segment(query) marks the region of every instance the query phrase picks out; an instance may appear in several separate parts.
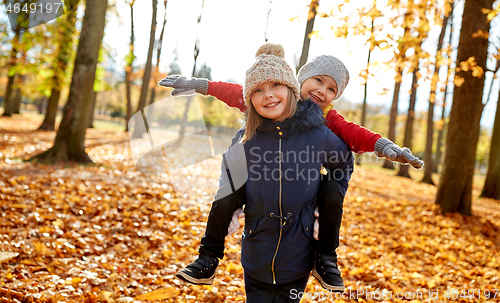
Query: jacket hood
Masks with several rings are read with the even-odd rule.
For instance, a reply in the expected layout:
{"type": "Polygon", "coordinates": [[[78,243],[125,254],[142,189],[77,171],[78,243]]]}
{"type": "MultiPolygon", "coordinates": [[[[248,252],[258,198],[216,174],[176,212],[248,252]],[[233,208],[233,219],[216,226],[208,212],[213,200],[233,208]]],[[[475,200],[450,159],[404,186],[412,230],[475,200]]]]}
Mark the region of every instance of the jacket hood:
{"type": "Polygon", "coordinates": [[[273,135],[276,133],[276,137],[287,139],[290,136],[294,136],[317,128],[324,125],[325,121],[323,117],[323,112],[317,104],[308,99],[297,103],[297,108],[295,114],[291,117],[286,119],[281,122],[276,122],[269,119],[264,119],[262,123],[257,130],[259,132],[264,132],[273,135]],[[279,135],[280,131],[287,135],[279,135]]]}

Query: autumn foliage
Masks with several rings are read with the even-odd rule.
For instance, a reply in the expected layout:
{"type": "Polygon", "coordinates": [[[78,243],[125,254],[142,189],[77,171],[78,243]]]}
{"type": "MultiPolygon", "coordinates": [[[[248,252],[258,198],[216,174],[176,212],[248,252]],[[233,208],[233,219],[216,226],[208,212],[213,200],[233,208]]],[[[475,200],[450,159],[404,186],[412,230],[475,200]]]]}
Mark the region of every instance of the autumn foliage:
{"type": "MultiPolygon", "coordinates": [[[[23,116],[0,119],[0,302],[146,302],[151,301],[174,302],[245,302],[243,272],[239,261],[241,236],[227,237],[226,256],[221,262],[214,286],[193,286],[175,278],[175,271],[195,259],[211,200],[216,189],[220,159],[212,159],[183,172],[191,176],[190,187],[175,189],[164,181],[166,177],[146,175],[136,171],[128,144],[128,134],[94,129],[87,130],[87,152],[96,165],[80,166],[68,163],[49,165],[22,161],[50,147],[56,133],[35,131],[38,124],[23,116]],[[175,196],[186,195],[191,203],[179,203],[175,196]]],[[[344,216],[341,231],[341,244],[338,250],[339,263],[346,286],[350,291],[387,291],[392,293],[423,292],[423,300],[390,299],[391,302],[425,302],[429,290],[439,292],[439,298],[431,302],[483,302],[486,289],[493,295],[500,286],[500,224],[500,204],[495,200],[473,198],[473,217],[442,216],[434,202],[436,187],[394,176],[390,172],[360,166],[356,168],[344,204],[344,216]],[[446,291],[475,290],[473,299],[461,297],[445,298],[446,291]]],[[[312,293],[323,290],[312,276],[306,290],[312,293]]],[[[356,300],[348,297],[338,302],[363,302],[374,301],[363,297],[356,300]]],[[[318,302],[319,299],[303,299],[303,302],[318,302]]],[[[474,188],[474,197],[478,197],[480,188],[474,188]]]]}

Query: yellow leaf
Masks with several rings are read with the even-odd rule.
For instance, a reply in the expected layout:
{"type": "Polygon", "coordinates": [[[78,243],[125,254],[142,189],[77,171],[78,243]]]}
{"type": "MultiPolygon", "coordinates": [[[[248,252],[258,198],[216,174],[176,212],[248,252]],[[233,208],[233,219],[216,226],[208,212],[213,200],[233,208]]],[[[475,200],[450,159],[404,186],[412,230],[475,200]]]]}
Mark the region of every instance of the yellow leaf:
{"type": "Polygon", "coordinates": [[[309,34],[309,38],[311,39],[313,38],[317,38],[319,36],[318,31],[313,31],[309,34]]]}
{"type": "Polygon", "coordinates": [[[469,69],[469,65],[467,61],[463,61],[465,62],[460,62],[460,66],[461,70],[465,71],[466,73],[469,69]]]}
{"type": "Polygon", "coordinates": [[[472,75],[477,78],[481,78],[484,73],[484,72],[481,66],[476,66],[472,68],[472,75]]]}
{"type": "Polygon", "coordinates": [[[64,221],[60,219],[58,219],[54,221],[53,220],[52,224],[57,227],[62,228],[63,228],[65,224],[64,225],[64,221]]]}
{"type": "Polygon", "coordinates": [[[142,294],[134,298],[137,300],[162,300],[171,298],[177,296],[180,292],[180,291],[172,287],[168,287],[170,288],[160,289],[148,293],[142,294]]]}
{"type": "Polygon", "coordinates": [[[20,261],[22,262],[19,262],[22,264],[35,266],[39,264],[33,259],[31,258],[28,259],[24,259],[20,261]]]}
{"type": "Polygon", "coordinates": [[[21,204],[11,204],[10,207],[13,208],[18,208],[25,209],[30,207],[29,205],[21,204]]]}
{"type": "Polygon", "coordinates": [[[64,204],[65,202],[63,200],[59,199],[55,199],[54,198],[53,203],[58,204],[64,204]]]}
{"type": "Polygon", "coordinates": [[[412,277],[410,278],[418,279],[424,277],[420,274],[415,272],[410,275],[412,277]]]}
{"type": "Polygon", "coordinates": [[[53,229],[49,226],[42,226],[41,228],[40,226],[39,232],[42,233],[48,233],[52,232],[53,229]]]}
{"type": "Polygon", "coordinates": [[[357,267],[359,268],[356,268],[352,270],[349,271],[349,274],[353,275],[353,276],[361,274],[365,272],[365,269],[363,268],[357,267]]]}
{"type": "Polygon", "coordinates": [[[47,247],[44,243],[38,242],[33,242],[33,244],[35,251],[42,255],[48,255],[49,251],[47,247]]]}
{"type": "Polygon", "coordinates": [[[465,79],[459,76],[455,76],[454,81],[455,86],[459,87],[464,83],[465,79]]]}
{"type": "Polygon", "coordinates": [[[112,298],[111,297],[113,293],[108,291],[101,291],[99,294],[99,301],[104,301],[109,303],[114,302],[114,299],[112,298]]]}
{"type": "Polygon", "coordinates": [[[472,34],[473,39],[474,38],[481,37],[487,39],[489,38],[489,33],[481,30],[478,30],[478,31],[472,34]]]}

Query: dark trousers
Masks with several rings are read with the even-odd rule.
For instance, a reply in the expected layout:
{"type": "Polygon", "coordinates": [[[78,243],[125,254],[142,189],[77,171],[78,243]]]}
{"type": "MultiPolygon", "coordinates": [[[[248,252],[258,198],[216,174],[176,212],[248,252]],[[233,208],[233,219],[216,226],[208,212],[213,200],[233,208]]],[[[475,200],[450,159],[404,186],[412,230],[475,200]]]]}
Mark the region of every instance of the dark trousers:
{"type": "Polygon", "coordinates": [[[319,241],[316,242],[316,251],[323,254],[332,255],[337,256],[335,251],[339,245],[339,233],[343,211],[343,202],[344,198],[340,184],[329,175],[323,175],[321,180],[317,198],[317,204],[319,211],[319,241]]]}
{"type": "MultiPolygon", "coordinates": [[[[340,186],[330,174],[323,175],[321,180],[317,198],[317,203],[319,210],[319,241],[316,242],[316,251],[328,255],[336,255],[335,251],[339,245],[339,231],[341,224],[343,209],[343,201],[344,197],[340,186]]],[[[242,207],[246,200],[245,185],[232,194],[219,200],[213,202],[208,219],[205,234],[201,239],[200,254],[204,254],[212,257],[222,259],[224,255],[224,242],[227,235],[227,230],[232,218],[233,212],[242,207]]]]}
{"type": "Polygon", "coordinates": [[[245,290],[247,299],[246,303],[272,303],[299,302],[307,285],[309,274],[299,279],[289,283],[283,284],[269,284],[258,281],[252,278],[245,273],[244,274],[245,290]]]}
{"type": "Polygon", "coordinates": [[[215,258],[216,257],[222,259],[224,255],[224,242],[228,232],[228,228],[233,214],[237,209],[242,207],[246,200],[245,184],[242,187],[231,194],[212,203],[211,209],[209,214],[205,233],[201,240],[201,245],[199,249],[199,253],[215,258]]]}

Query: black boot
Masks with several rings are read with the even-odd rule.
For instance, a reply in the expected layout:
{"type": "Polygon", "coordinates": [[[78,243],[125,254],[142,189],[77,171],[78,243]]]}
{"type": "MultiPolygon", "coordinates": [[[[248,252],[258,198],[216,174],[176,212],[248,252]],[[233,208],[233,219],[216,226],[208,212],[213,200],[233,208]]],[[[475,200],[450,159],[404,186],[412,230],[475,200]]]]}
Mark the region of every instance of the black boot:
{"type": "Polygon", "coordinates": [[[176,276],[184,280],[193,284],[201,284],[210,285],[213,283],[215,275],[215,271],[218,266],[218,258],[214,258],[201,254],[200,254],[197,260],[191,263],[185,268],[182,269],[177,272],[176,276]]]}
{"type": "Polygon", "coordinates": [[[312,273],[314,277],[318,280],[323,288],[336,292],[344,292],[344,283],[337,265],[337,257],[317,253],[315,257],[314,268],[312,273]]]}

